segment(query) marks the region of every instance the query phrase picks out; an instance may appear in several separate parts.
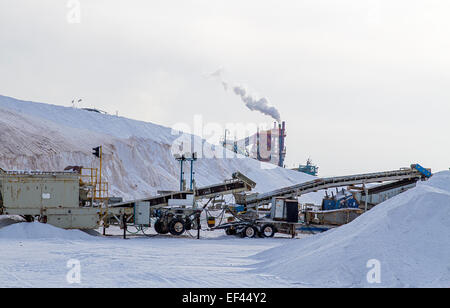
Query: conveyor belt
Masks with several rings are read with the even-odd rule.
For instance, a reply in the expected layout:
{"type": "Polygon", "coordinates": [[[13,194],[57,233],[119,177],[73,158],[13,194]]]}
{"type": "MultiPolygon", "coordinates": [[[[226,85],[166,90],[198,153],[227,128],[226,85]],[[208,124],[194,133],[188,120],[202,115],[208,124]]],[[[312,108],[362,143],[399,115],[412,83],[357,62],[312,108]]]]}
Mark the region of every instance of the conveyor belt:
{"type": "Polygon", "coordinates": [[[318,179],[272,191],[267,193],[247,195],[241,195],[237,196],[237,203],[245,205],[258,205],[270,203],[273,197],[282,197],[287,198],[296,197],[311,192],[326,189],[351,185],[366,184],[371,183],[409,179],[420,178],[424,177],[424,174],[418,170],[413,165],[411,169],[403,169],[391,171],[372,173],[354,175],[334,177],[318,179]]]}
{"type": "Polygon", "coordinates": [[[233,180],[228,180],[223,183],[197,188],[194,192],[190,191],[175,192],[151,197],[117,203],[110,205],[110,208],[127,207],[133,207],[138,202],[150,202],[150,206],[153,207],[157,206],[159,207],[168,206],[168,199],[186,199],[187,196],[194,194],[194,199],[206,199],[222,195],[238,193],[251,190],[256,184],[238,172],[233,175],[233,180]]]}
{"type": "MultiPolygon", "coordinates": [[[[376,194],[398,188],[414,184],[418,181],[418,178],[414,178],[412,179],[407,179],[399,181],[392,182],[387,184],[379,185],[372,187],[367,190],[367,194],[369,195],[376,194]]],[[[365,191],[361,191],[361,195],[365,197],[365,191]]]]}

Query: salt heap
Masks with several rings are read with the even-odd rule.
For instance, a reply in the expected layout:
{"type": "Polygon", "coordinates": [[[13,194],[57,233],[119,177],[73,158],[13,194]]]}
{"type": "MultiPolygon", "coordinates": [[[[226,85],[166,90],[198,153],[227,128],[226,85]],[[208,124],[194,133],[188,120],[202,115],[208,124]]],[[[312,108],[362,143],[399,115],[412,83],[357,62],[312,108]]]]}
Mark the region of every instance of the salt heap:
{"type": "Polygon", "coordinates": [[[272,274],[289,280],[300,286],[345,287],[450,287],[450,171],[436,173],[429,181],[418,183],[417,187],[399,195],[377,206],[350,223],[330,231],[301,240],[296,240],[282,246],[265,251],[256,256],[264,262],[258,265],[257,271],[272,274]],[[374,269],[373,265],[368,266],[368,261],[374,259],[380,262],[380,283],[369,283],[367,279],[368,272],[374,269]]]}
{"type": "Polygon", "coordinates": [[[96,238],[89,235],[79,230],[66,230],[47,224],[36,222],[29,223],[23,222],[9,225],[0,229],[0,239],[29,240],[55,239],[72,240],[91,240],[96,238]]]}

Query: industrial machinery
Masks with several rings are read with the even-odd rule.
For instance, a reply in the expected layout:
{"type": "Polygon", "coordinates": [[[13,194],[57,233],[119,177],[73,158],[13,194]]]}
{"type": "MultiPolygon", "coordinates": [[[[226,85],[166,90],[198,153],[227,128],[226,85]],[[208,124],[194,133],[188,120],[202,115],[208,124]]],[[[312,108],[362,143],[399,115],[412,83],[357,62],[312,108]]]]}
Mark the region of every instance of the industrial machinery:
{"type": "MultiPolygon", "coordinates": [[[[218,184],[192,189],[194,190],[175,192],[168,192],[157,196],[135,200],[117,203],[110,206],[109,211],[116,212],[118,211],[127,216],[126,223],[135,225],[142,230],[142,226],[150,227],[152,218],[156,220],[154,224],[155,231],[160,234],[165,234],[170,233],[174,235],[180,235],[187,230],[197,230],[199,227],[199,217],[204,208],[213,200],[217,197],[229,194],[235,194],[251,190],[257,184],[239,172],[235,172],[231,179],[218,184]],[[200,207],[197,202],[201,200],[209,200],[204,206],[200,207]]],[[[109,215],[105,225],[118,222],[124,229],[123,223],[124,219],[113,215],[109,215]]]]}
{"type": "Polygon", "coordinates": [[[299,212],[298,207],[298,200],[294,199],[277,198],[273,197],[272,204],[270,215],[270,217],[274,220],[292,222],[298,222],[298,216],[299,212]]]}
{"type": "Polygon", "coordinates": [[[83,172],[82,168],[74,171],[54,172],[30,172],[0,171],[0,215],[21,215],[29,221],[36,219],[41,222],[48,223],[66,229],[94,229],[100,227],[102,223],[105,228],[113,221],[118,222],[122,228],[126,228],[127,223],[138,225],[150,225],[150,217],[158,218],[155,228],[158,233],[171,233],[177,235],[183,233],[185,229],[196,227],[192,217],[202,211],[196,205],[196,200],[212,198],[221,195],[243,192],[252,189],[256,184],[238,172],[233,175],[233,179],[214,185],[199,188],[192,191],[175,192],[127,202],[119,202],[109,206],[106,199],[107,192],[100,190],[93,174],[83,172]]]}
{"type": "Polygon", "coordinates": [[[413,179],[407,179],[374,186],[369,188],[366,190],[358,188],[353,188],[354,190],[352,193],[355,200],[363,207],[367,203],[367,208],[370,209],[378,204],[387,200],[416,186],[417,178],[413,179]]]}
{"type": "Polygon", "coordinates": [[[273,198],[272,205],[270,212],[266,215],[259,215],[255,216],[237,213],[238,214],[228,211],[233,214],[234,218],[226,223],[210,228],[213,230],[224,229],[227,235],[237,235],[241,237],[247,237],[251,238],[256,237],[273,237],[277,233],[282,233],[291,235],[293,238],[296,234],[296,229],[303,224],[299,220],[299,207],[298,200],[294,199],[280,198],[273,198]]]}
{"type": "Polygon", "coordinates": [[[361,186],[350,185],[347,191],[343,188],[331,196],[326,195],[323,200],[321,210],[308,210],[304,211],[304,221],[307,223],[326,225],[342,225],[350,222],[366,211],[372,208],[372,207],[409,189],[415,187],[417,181],[431,177],[431,171],[422,167],[418,164],[414,164],[409,168],[400,169],[403,171],[416,172],[416,176],[399,179],[395,175],[396,180],[383,184],[370,187],[366,187],[367,181],[361,186]]]}
{"type": "Polygon", "coordinates": [[[259,205],[269,204],[272,200],[273,197],[277,197],[292,198],[300,196],[307,193],[332,188],[349,186],[350,185],[364,185],[371,183],[380,183],[390,181],[395,181],[407,179],[426,179],[431,176],[431,172],[417,164],[411,166],[411,168],[404,168],[399,170],[371,173],[317,179],[310,181],[275,190],[270,192],[258,194],[245,194],[245,193],[234,196],[237,198],[236,203],[255,208],[259,205]]]}
{"type": "Polygon", "coordinates": [[[101,204],[96,204],[95,191],[95,187],[82,181],[79,173],[75,171],[55,172],[24,172],[6,171],[0,173],[0,214],[9,215],[21,215],[28,221],[33,221],[36,217],[39,221],[48,223],[61,228],[70,229],[91,229],[97,227],[105,214],[106,208],[101,204]]]}
{"type": "Polygon", "coordinates": [[[331,193],[331,196],[329,196],[327,190],[326,192],[326,196],[322,201],[322,210],[326,211],[347,208],[358,208],[359,204],[355,198],[353,197],[352,193],[348,192],[343,188],[340,190],[336,189],[336,194],[331,193]]]}
{"type": "Polygon", "coordinates": [[[316,176],[317,176],[319,167],[313,164],[312,160],[309,158],[306,163],[306,165],[299,165],[299,167],[297,168],[291,169],[293,170],[311,175],[316,176]]]}
{"type": "MultiPolygon", "coordinates": [[[[0,215],[21,215],[29,221],[36,220],[66,229],[94,229],[102,225],[105,229],[111,224],[118,224],[126,231],[128,226],[133,225],[139,230],[150,227],[153,218],[156,233],[179,235],[190,229],[200,229],[200,213],[216,198],[233,193],[236,202],[235,206],[222,205],[232,216],[227,223],[212,227],[216,229],[225,229],[227,234],[237,234],[250,237],[256,236],[271,237],[277,232],[285,233],[295,236],[298,227],[305,224],[314,223],[337,225],[348,222],[361,213],[363,209],[357,208],[347,193],[342,193],[343,197],[337,195],[324,201],[322,211],[306,210],[301,213],[296,197],[314,191],[336,187],[362,185],[359,198],[364,201],[364,208],[373,203],[373,198],[383,199],[382,193],[390,194],[399,193],[421,179],[425,180],[431,176],[431,171],[417,164],[405,169],[383,172],[319,179],[260,194],[256,193],[248,194],[257,184],[239,172],[233,174],[232,179],[216,184],[185,191],[165,192],[155,196],[129,201],[108,204],[108,186],[105,181],[101,182],[96,178],[96,169],[78,167],[62,172],[25,172],[0,170],[0,215]],[[366,184],[390,181],[388,185],[367,188],[366,184]],[[209,200],[204,204],[200,205],[201,200],[209,200]]],[[[211,218],[209,225],[214,225],[211,218]]]]}
{"type": "Polygon", "coordinates": [[[294,236],[298,230],[309,224],[318,224],[330,226],[342,225],[351,221],[364,212],[361,206],[367,211],[367,202],[360,206],[356,199],[349,192],[342,191],[335,196],[325,198],[321,210],[306,209],[300,214],[298,210],[294,211],[290,204],[298,203],[292,199],[304,194],[321,190],[349,186],[362,185],[361,189],[368,195],[366,184],[397,181],[417,181],[421,179],[426,180],[431,176],[431,171],[417,164],[413,164],[410,168],[404,168],[399,170],[319,179],[261,194],[256,193],[250,194],[243,193],[235,195],[236,203],[243,206],[245,215],[235,215],[238,221],[230,222],[215,227],[215,229],[225,229],[227,234],[237,234],[252,237],[256,234],[264,235],[264,227],[269,224],[271,229],[277,232],[286,233],[294,236]],[[261,217],[259,210],[263,205],[270,205],[270,215],[261,217]],[[302,222],[288,214],[290,208],[291,213],[296,212],[298,216],[302,216],[302,222]]]}
{"type": "Polygon", "coordinates": [[[286,139],[286,125],[284,121],[280,124],[274,123],[273,129],[258,131],[254,134],[243,139],[231,141],[227,139],[226,129],[225,131],[225,135],[222,141],[222,145],[223,147],[236,153],[250,157],[259,161],[271,163],[283,167],[286,154],[285,137],[286,139]]]}

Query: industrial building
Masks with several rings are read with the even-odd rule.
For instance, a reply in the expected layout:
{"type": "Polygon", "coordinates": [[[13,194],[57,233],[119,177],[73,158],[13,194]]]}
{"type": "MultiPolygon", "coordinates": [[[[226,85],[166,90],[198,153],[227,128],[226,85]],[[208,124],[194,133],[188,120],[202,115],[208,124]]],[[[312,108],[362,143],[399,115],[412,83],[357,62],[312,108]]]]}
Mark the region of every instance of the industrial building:
{"type": "Polygon", "coordinates": [[[285,143],[286,133],[286,125],[284,121],[280,124],[274,123],[273,128],[266,130],[258,131],[252,135],[240,140],[228,140],[226,133],[222,142],[222,145],[226,148],[236,153],[241,154],[259,161],[271,163],[278,166],[283,167],[286,155],[286,147],[285,143]]]}

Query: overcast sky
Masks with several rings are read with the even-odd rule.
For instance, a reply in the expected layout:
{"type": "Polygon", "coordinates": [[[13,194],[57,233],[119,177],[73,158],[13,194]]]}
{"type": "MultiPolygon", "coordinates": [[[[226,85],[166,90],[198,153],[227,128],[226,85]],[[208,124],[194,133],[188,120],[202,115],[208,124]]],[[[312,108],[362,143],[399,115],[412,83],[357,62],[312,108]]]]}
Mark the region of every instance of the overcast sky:
{"type": "Polygon", "coordinates": [[[229,123],[273,123],[270,117],[248,110],[238,97],[207,76],[222,67],[228,79],[234,83],[245,86],[254,95],[267,98],[279,111],[287,126],[287,166],[305,162],[309,156],[319,165],[321,176],[336,175],[395,169],[417,162],[436,171],[450,168],[450,1],[378,0],[331,1],[319,0],[270,1],[230,0],[225,1],[153,0],[80,0],[81,18],[79,23],[73,23],[73,1],[57,0],[0,0],[0,94],[22,99],[69,106],[73,98],[83,98],[82,107],[96,107],[119,115],[169,126],[182,122],[192,124],[195,115],[202,115],[205,122],[224,124],[229,123]]]}

